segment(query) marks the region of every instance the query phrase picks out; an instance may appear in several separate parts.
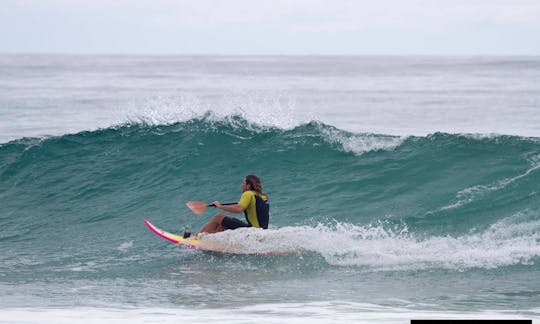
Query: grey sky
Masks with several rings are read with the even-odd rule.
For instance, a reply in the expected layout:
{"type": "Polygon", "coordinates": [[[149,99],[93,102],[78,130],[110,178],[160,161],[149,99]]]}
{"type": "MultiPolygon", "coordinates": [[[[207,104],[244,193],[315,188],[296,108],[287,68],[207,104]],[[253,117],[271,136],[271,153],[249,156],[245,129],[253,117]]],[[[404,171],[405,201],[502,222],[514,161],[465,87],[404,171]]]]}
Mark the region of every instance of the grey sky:
{"type": "Polygon", "coordinates": [[[166,0],[1,0],[0,5],[0,53],[128,53],[153,54],[369,54],[405,55],[409,54],[472,55],[540,55],[540,0],[410,0],[406,1],[388,0],[367,1],[279,0],[178,1],[166,0]]]}

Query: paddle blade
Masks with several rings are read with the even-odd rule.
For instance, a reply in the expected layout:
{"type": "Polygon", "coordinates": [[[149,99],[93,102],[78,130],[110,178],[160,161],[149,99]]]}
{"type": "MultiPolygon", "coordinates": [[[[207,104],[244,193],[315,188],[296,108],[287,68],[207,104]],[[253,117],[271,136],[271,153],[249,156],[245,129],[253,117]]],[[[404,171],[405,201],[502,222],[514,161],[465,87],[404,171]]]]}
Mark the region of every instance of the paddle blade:
{"type": "Polygon", "coordinates": [[[205,211],[208,206],[204,203],[199,201],[190,201],[186,203],[186,206],[190,209],[196,214],[201,214],[205,211]]]}

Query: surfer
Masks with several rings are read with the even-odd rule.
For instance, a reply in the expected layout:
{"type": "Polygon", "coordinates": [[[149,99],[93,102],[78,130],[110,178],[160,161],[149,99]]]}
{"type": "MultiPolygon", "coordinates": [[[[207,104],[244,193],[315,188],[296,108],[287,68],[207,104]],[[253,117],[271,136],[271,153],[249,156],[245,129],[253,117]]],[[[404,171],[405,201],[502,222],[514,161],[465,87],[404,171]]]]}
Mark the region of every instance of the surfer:
{"type": "MultiPolygon", "coordinates": [[[[214,233],[223,231],[228,229],[232,230],[243,227],[253,227],[267,229],[269,220],[269,212],[268,195],[264,194],[262,190],[262,185],[259,177],[253,174],[245,176],[241,184],[242,194],[237,204],[229,205],[223,205],[218,201],[214,201],[213,205],[218,208],[227,212],[236,213],[245,213],[246,222],[234,217],[221,214],[217,214],[202,227],[195,235],[202,233],[214,233]]],[[[183,235],[186,239],[192,235],[189,230],[185,230],[183,235]]]]}

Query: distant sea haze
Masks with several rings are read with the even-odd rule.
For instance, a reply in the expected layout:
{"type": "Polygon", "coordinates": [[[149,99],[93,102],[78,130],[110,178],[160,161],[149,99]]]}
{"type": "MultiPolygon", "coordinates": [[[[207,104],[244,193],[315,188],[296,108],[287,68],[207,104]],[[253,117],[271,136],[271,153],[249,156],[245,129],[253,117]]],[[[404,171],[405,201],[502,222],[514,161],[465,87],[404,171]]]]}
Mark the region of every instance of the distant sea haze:
{"type": "Polygon", "coordinates": [[[219,117],[238,115],[254,123],[288,129],[315,120],[352,132],[398,135],[425,135],[437,132],[481,134],[499,134],[540,137],[540,87],[540,57],[408,57],[270,56],[130,56],[0,55],[0,104],[0,143],[20,138],[72,133],[134,122],[143,122],[160,125],[189,120],[209,112],[219,117]]]}

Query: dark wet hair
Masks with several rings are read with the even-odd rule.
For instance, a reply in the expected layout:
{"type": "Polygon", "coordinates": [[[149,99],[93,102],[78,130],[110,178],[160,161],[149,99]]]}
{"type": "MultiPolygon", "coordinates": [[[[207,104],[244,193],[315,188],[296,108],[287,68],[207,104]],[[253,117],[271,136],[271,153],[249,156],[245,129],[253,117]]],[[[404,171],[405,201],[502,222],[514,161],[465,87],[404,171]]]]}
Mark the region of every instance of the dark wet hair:
{"type": "Polygon", "coordinates": [[[246,184],[249,184],[251,188],[251,190],[253,190],[260,194],[264,194],[262,190],[262,185],[259,177],[253,174],[252,174],[245,176],[245,180],[246,184]]]}

